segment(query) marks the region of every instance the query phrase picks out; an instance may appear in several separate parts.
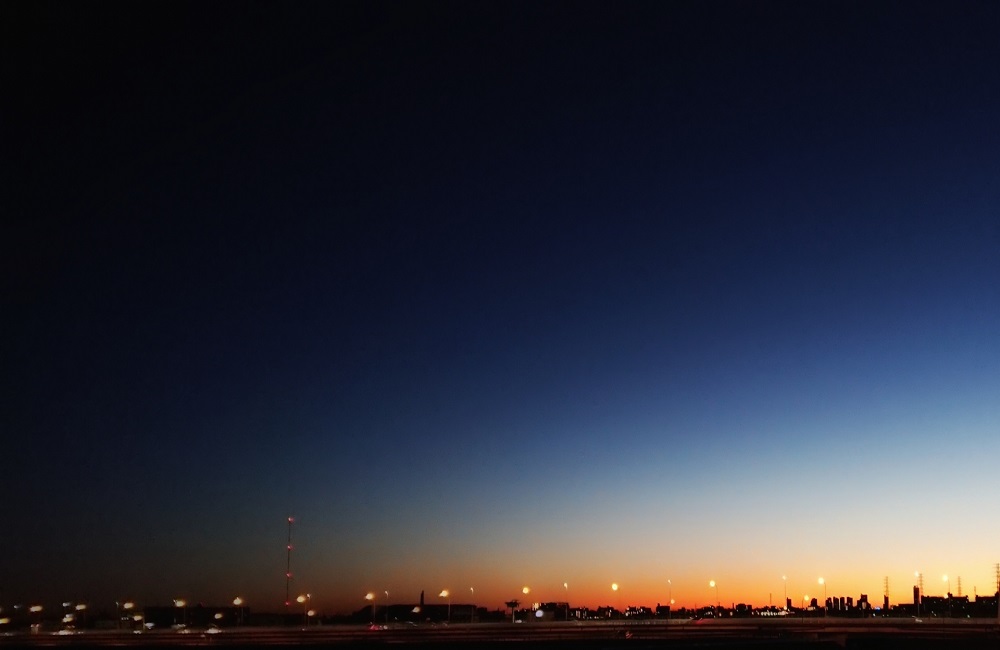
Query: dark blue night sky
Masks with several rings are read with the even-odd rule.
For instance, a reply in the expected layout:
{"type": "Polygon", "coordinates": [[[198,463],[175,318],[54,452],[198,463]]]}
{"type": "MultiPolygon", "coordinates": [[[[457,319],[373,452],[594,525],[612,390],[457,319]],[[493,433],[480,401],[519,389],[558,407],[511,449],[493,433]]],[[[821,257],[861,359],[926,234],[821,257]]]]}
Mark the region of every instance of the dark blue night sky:
{"type": "Polygon", "coordinates": [[[474,590],[483,605],[498,606],[525,582],[598,604],[612,578],[650,605],[667,579],[690,586],[682,605],[706,599],[708,577],[732,586],[732,598],[760,602],[784,574],[837,574],[844,590],[879,592],[883,575],[899,573],[900,598],[914,569],[989,578],[1000,527],[992,513],[1000,410],[1000,47],[997,3],[851,2],[104,3],[22,2],[2,7],[3,238],[0,401],[3,536],[0,545],[0,605],[67,598],[225,601],[242,592],[260,609],[277,609],[284,597],[284,518],[296,515],[295,589],[310,590],[329,612],[355,609],[371,589],[414,600],[421,589],[474,590]],[[736,545],[763,559],[748,567],[726,551],[736,545]]]}

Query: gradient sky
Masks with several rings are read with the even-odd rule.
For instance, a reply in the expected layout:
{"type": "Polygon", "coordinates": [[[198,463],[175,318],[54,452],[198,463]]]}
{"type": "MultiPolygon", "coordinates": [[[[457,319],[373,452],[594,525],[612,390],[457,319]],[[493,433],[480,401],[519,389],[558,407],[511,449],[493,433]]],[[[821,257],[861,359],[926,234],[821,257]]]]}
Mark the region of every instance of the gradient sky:
{"type": "Polygon", "coordinates": [[[0,604],[67,600],[226,603],[239,593],[256,609],[277,610],[284,600],[285,518],[296,516],[293,594],[308,591],[323,612],[357,610],[370,590],[404,603],[449,588],[457,601],[497,607],[531,585],[531,598],[587,605],[706,605],[716,600],[764,605],[790,597],[840,595],[880,600],[885,575],[893,602],[910,602],[915,570],[933,595],[961,576],[964,593],[992,593],[1000,546],[996,470],[1000,449],[1000,5],[994,2],[718,2],[153,3],[7,3],[2,6],[3,231],[0,407],[0,604]]]}

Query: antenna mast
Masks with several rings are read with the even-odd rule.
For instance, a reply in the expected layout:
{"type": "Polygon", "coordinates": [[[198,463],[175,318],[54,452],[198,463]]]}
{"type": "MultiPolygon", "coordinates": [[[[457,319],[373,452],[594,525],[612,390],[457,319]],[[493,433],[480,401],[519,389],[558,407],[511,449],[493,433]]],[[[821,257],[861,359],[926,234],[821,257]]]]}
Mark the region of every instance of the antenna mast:
{"type": "Polygon", "coordinates": [[[994,566],[995,570],[996,579],[996,583],[997,591],[996,589],[997,603],[997,617],[1000,622],[1000,563],[996,563],[994,566]]]}
{"type": "Polygon", "coordinates": [[[286,572],[285,576],[286,580],[286,587],[285,606],[287,609],[290,605],[290,584],[292,577],[291,569],[292,539],[292,528],[294,521],[294,517],[290,516],[287,519],[288,531],[287,535],[286,556],[286,572]]]}

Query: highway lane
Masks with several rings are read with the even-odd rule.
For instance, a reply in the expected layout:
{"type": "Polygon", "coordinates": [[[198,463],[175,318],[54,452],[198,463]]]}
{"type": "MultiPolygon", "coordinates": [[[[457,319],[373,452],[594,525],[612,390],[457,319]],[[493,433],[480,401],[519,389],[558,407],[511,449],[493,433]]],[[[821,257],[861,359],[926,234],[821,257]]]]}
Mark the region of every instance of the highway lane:
{"type": "Polygon", "coordinates": [[[176,647],[209,646],[248,647],[337,646],[343,648],[402,644],[420,647],[500,646],[562,648],[604,648],[656,646],[737,648],[742,647],[878,647],[905,640],[905,647],[925,647],[1000,648],[1000,628],[996,620],[944,619],[918,621],[907,619],[751,619],[672,621],[462,624],[448,625],[393,625],[371,629],[366,626],[319,626],[307,628],[229,628],[214,633],[192,629],[186,631],[162,630],[136,634],[126,631],[89,631],[66,635],[45,632],[0,635],[0,646],[12,649],[22,647],[176,647]]]}

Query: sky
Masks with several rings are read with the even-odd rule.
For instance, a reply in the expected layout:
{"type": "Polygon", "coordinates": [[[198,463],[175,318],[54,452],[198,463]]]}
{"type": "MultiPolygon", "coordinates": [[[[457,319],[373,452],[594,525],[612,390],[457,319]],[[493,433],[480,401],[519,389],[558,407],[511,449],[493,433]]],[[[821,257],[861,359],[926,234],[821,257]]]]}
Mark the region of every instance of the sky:
{"type": "Polygon", "coordinates": [[[1000,449],[1000,76],[1000,6],[991,2],[717,2],[5,3],[1,28],[3,218],[0,326],[0,605],[71,600],[226,603],[239,594],[255,610],[280,611],[285,598],[287,517],[294,516],[291,595],[307,592],[326,614],[360,609],[368,591],[404,604],[449,588],[453,600],[499,609],[512,597],[587,606],[765,604],[830,594],[880,601],[886,576],[891,602],[911,602],[915,572],[923,572],[926,593],[993,593],[1000,552],[995,473],[1000,449]]]}

